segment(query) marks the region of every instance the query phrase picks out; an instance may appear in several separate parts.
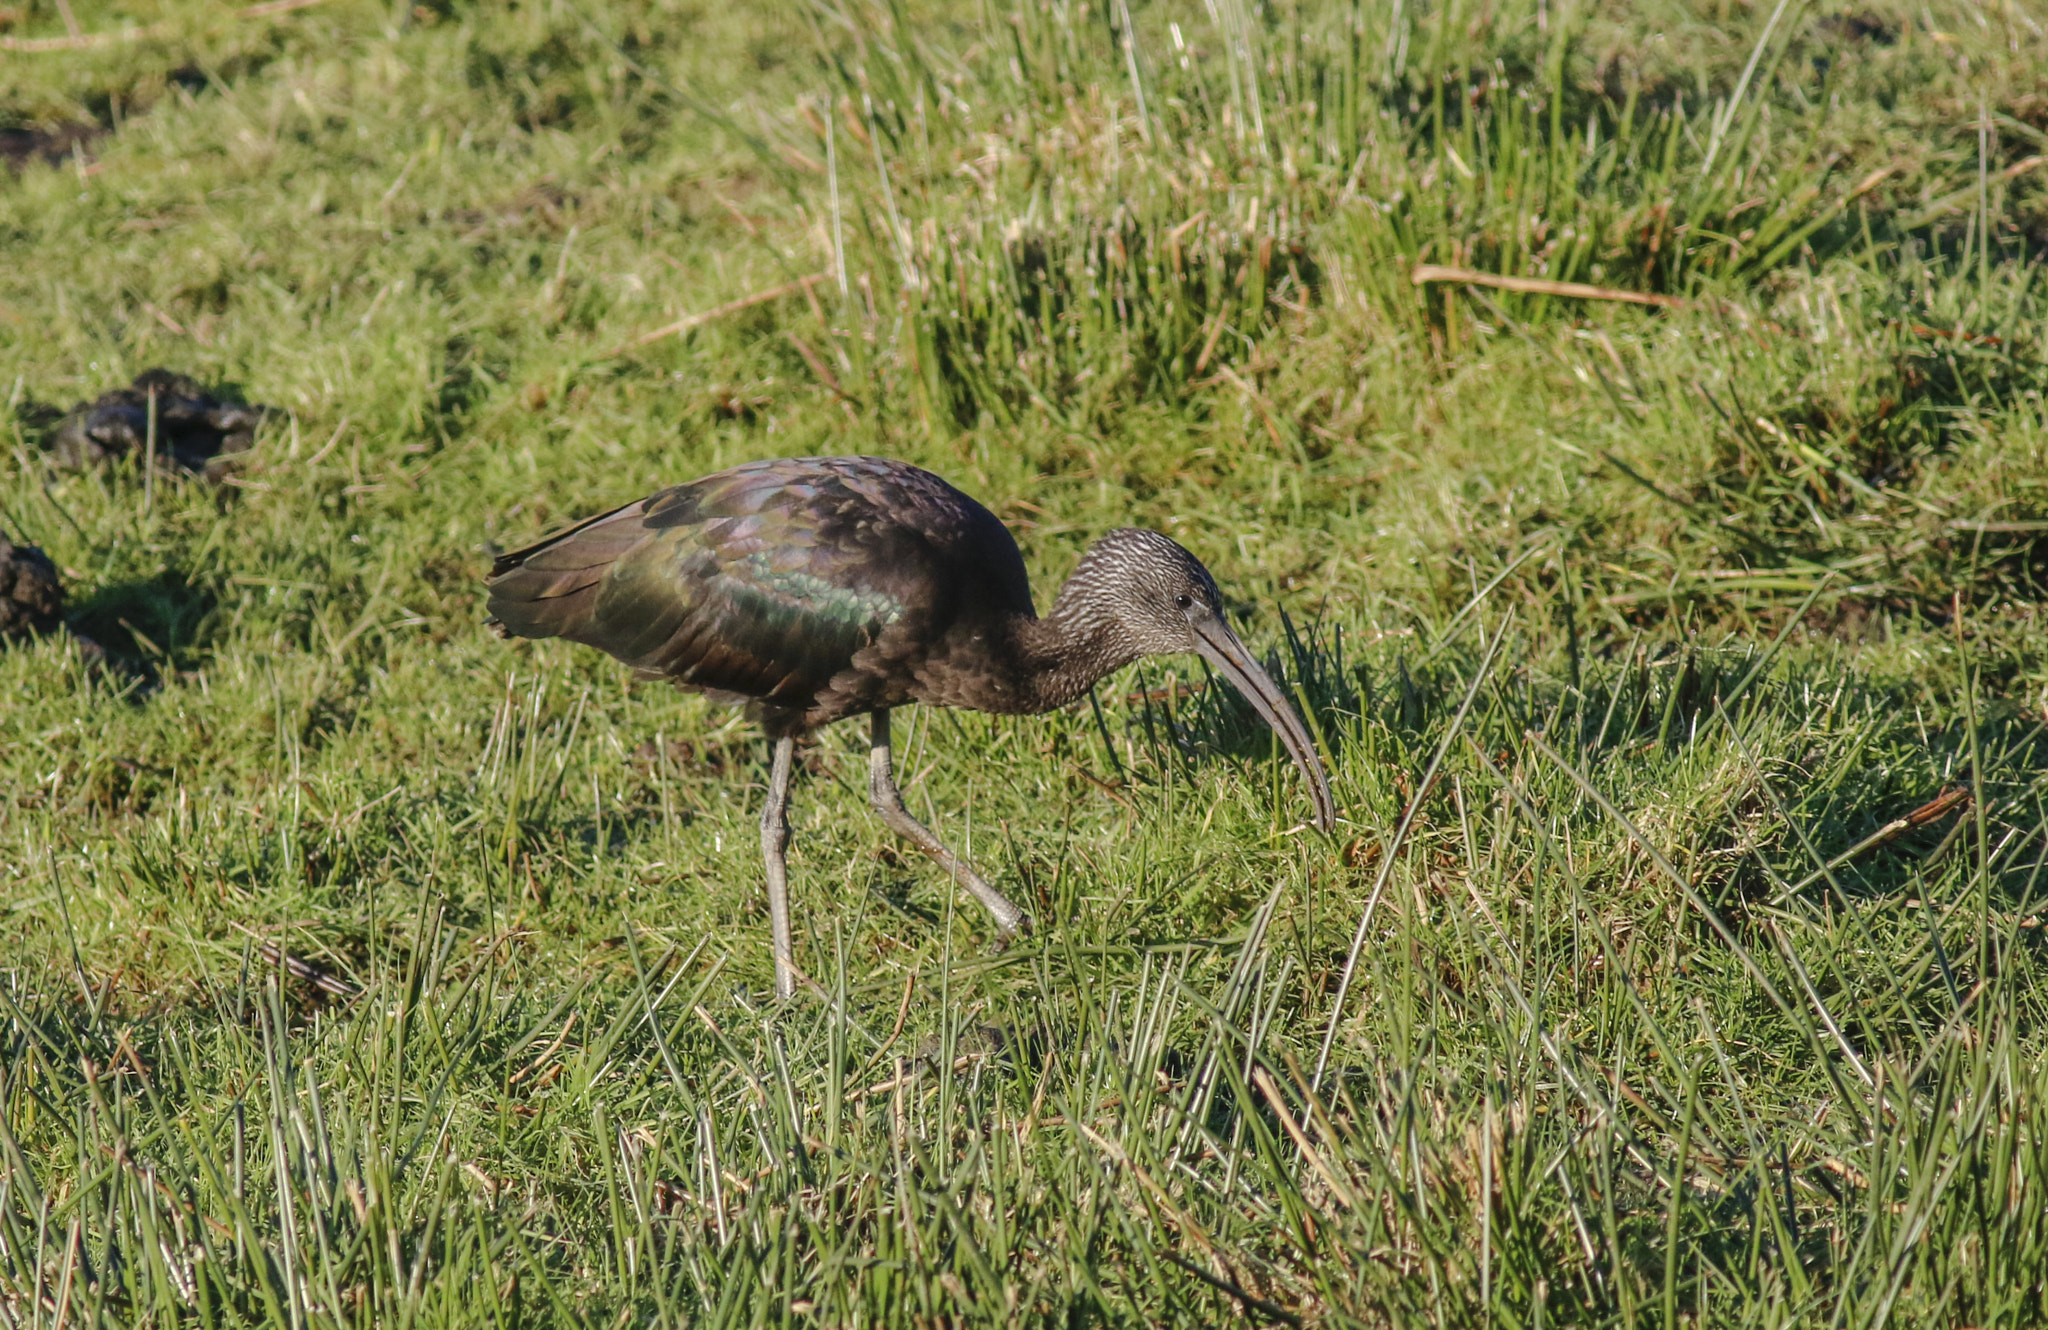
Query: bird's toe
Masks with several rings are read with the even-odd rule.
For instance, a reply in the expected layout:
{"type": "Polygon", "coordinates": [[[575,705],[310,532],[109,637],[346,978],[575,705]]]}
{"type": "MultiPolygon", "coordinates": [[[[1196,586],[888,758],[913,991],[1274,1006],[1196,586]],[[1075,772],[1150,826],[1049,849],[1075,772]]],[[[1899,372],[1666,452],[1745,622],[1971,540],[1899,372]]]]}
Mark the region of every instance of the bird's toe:
{"type": "Polygon", "coordinates": [[[1013,921],[999,924],[992,945],[992,951],[998,954],[1006,950],[1015,942],[1032,934],[1035,926],[1032,917],[1028,914],[1020,913],[1013,921]]]}

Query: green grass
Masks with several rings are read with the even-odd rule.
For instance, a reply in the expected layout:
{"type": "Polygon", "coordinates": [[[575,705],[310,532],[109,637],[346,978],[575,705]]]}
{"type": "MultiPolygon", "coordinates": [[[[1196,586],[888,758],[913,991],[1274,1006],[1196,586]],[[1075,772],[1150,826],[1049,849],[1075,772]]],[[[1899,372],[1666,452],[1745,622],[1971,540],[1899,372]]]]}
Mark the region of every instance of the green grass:
{"type": "MultiPolygon", "coordinates": [[[[0,128],[102,127],[83,154],[0,180],[0,529],[50,551],[100,668],[68,636],[0,648],[0,1318],[12,1325],[1072,1324],[2037,1326],[2048,1319],[2048,990],[2042,921],[2048,890],[2048,432],[2035,258],[2048,236],[2044,20],[2014,5],[1199,4],[330,4],[253,18],[223,5],[72,0],[83,32],[165,26],[81,50],[0,51],[0,128]],[[776,1006],[757,852],[764,749],[738,718],[561,643],[500,643],[479,626],[492,548],[742,458],[861,450],[919,461],[983,499],[1019,533],[1043,601],[1096,533],[1155,524],[1203,557],[1320,729],[1346,825],[1319,839],[1292,770],[1246,713],[1171,661],[1105,680],[1092,707],[1020,721],[920,710],[898,723],[911,806],[1035,910],[1038,935],[994,956],[983,918],[867,815],[855,728],[822,734],[797,793],[797,957],[819,986],[776,1006]],[[162,363],[283,409],[228,486],[51,471],[40,452],[57,410],[162,363]],[[1419,261],[1674,295],[1672,311],[1408,281],[1419,261]],[[643,332],[818,273],[814,284],[635,347],[643,332]]],[[[59,6],[0,8],[10,38],[63,36],[59,6]]]]}

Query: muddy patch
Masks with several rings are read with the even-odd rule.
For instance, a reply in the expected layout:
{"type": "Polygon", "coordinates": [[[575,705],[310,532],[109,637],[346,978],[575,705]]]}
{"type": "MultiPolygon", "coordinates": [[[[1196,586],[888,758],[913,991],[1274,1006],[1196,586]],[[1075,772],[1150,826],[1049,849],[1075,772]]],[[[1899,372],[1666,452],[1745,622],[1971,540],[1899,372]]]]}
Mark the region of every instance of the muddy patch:
{"type": "Polygon", "coordinates": [[[51,633],[62,623],[63,589],[56,565],[40,548],[32,545],[16,545],[0,532],[0,641],[15,640],[51,633]]]}
{"type": "Polygon", "coordinates": [[[109,132],[105,127],[93,123],[77,122],[59,125],[53,128],[19,127],[0,129],[0,160],[11,172],[18,173],[32,163],[40,162],[54,167],[63,165],[76,154],[86,153],[94,142],[109,132]]]}
{"type": "Polygon", "coordinates": [[[111,464],[129,456],[153,456],[159,470],[218,478],[232,466],[234,458],[254,446],[256,432],[272,408],[240,401],[223,389],[208,389],[189,377],[160,367],[138,375],[131,385],[74,406],[46,436],[45,447],[58,468],[79,470],[111,464]]]}

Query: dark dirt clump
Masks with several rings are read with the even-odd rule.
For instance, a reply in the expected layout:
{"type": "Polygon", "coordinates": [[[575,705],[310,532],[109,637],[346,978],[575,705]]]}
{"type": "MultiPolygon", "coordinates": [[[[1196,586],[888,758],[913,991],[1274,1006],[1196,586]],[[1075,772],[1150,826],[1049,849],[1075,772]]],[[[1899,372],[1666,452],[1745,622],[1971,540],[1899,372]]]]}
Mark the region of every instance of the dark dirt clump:
{"type": "Polygon", "coordinates": [[[73,153],[87,148],[107,131],[101,126],[89,123],[69,123],[50,128],[29,128],[19,127],[0,129],[0,163],[17,172],[32,162],[39,161],[52,166],[61,166],[73,153]]]}
{"type": "Polygon", "coordinates": [[[36,546],[14,544],[0,533],[0,640],[18,639],[52,632],[62,623],[63,591],[56,564],[36,546]]]}
{"type": "Polygon", "coordinates": [[[156,402],[156,460],[160,469],[214,475],[224,472],[230,458],[252,447],[256,429],[270,412],[270,408],[223,399],[186,376],[159,367],[139,374],[130,387],[111,390],[94,401],[79,404],[61,420],[49,437],[47,445],[57,466],[82,470],[147,450],[149,433],[149,402],[153,391],[156,402]]]}

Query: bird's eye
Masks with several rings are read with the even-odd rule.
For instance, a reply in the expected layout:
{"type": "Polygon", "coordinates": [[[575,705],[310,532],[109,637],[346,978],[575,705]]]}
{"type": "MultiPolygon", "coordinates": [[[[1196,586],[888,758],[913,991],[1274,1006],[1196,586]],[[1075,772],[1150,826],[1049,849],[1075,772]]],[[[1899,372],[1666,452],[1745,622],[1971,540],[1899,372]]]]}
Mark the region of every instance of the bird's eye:
{"type": "Polygon", "coordinates": [[[1191,597],[1184,593],[1176,596],[1175,601],[1178,608],[1185,610],[1191,607],[1193,602],[1191,597]]]}

